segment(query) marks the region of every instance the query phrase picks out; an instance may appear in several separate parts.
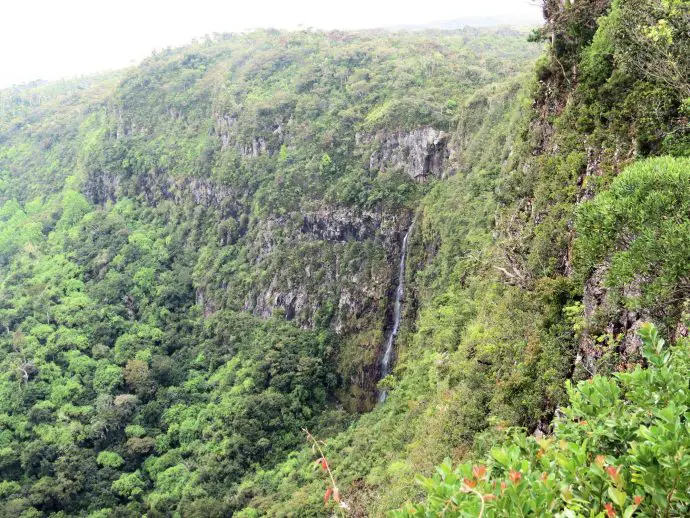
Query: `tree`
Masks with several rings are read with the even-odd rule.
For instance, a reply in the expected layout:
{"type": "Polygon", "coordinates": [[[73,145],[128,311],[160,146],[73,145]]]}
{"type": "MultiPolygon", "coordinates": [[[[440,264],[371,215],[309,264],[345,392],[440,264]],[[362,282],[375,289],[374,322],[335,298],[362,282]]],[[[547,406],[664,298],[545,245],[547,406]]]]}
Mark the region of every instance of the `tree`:
{"type": "Polygon", "coordinates": [[[142,476],[141,472],[138,470],[132,473],[124,473],[116,480],[112,484],[112,488],[114,492],[127,499],[135,499],[143,494],[146,484],[142,476]]]}
{"type": "Polygon", "coordinates": [[[114,452],[107,451],[103,451],[98,454],[97,461],[99,465],[113,469],[117,469],[124,464],[124,459],[118,454],[114,452]]]}
{"type": "Polygon", "coordinates": [[[153,394],[156,389],[155,383],[151,375],[148,363],[142,360],[135,359],[128,361],[124,369],[123,376],[126,383],[139,397],[146,398],[153,394]]]}

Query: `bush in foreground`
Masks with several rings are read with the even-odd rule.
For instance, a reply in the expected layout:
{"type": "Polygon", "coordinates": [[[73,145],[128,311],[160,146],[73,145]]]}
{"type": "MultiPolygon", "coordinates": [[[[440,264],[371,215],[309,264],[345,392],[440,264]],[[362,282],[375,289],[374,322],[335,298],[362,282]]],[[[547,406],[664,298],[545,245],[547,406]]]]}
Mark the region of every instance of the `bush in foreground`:
{"type": "Polygon", "coordinates": [[[568,387],[569,404],[555,420],[553,437],[538,438],[516,435],[511,443],[492,449],[490,457],[481,464],[463,464],[454,469],[448,461],[438,467],[435,477],[418,479],[427,494],[426,502],[391,512],[394,518],[441,516],[454,517],[501,516],[622,517],[641,516],[690,516],[690,397],[688,377],[690,370],[690,340],[684,339],[671,348],[667,347],[654,326],[648,323],[640,331],[647,368],[637,365],[634,370],[607,377],[598,376],[568,387]]]}

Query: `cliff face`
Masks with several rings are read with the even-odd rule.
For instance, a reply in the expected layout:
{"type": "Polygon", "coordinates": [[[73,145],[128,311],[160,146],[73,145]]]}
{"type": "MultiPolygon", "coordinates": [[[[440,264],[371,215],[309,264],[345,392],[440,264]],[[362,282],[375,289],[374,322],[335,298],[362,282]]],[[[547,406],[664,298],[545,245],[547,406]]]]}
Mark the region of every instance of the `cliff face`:
{"type": "MultiPolygon", "coordinates": [[[[680,70],[686,67],[685,38],[665,49],[658,48],[658,40],[647,38],[628,21],[638,15],[641,24],[651,27],[674,14],[655,7],[627,2],[614,4],[606,0],[589,0],[570,4],[556,1],[544,3],[545,24],[540,34],[549,45],[547,54],[536,66],[538,83],[533,102],[533,114],[524,135],[531,155],[516,161],[506,183],[510,208],[502,213],[498,223],[504,235],[502,269],[506,274],[503,279],[530,289],[547,278],[572,280],[584,325],[578,339],[578,360],[586,372],[577,375],[612,369],[637,357],[640,342],[636,335],[641,322],[654,320],[672,334],[680,317],[682,301],[677,300],[663,310],[641,306],[635,302],[642,296],[644,279],[638,278],[614,289],[608,279],[611,265],[608,259],[589,271],[584,271],[578,263],[576,219],[582,205],[607,189],[613,179],[633,161],[660,154],[682,154],[687,145],[687,122],[682,109],[685,85],[665,79],[663,68],[667,66],[680,70]],[[651,55],[662,61],[665,54],[665,66],[658,62],[656,73],[649,69],[651,55]]],[[[672,25],[679,35],[688,25],[688,15],[676,12],[672,25]]]]}
{"type": "Polygon", "coordinates": [[[395,257],[399,254],[400,234],[405,222],[399,217],[368,211],[361,213],[345,208],[325,207],[313,212],[300,213],[282,218],[263,221],[258,226],[254,245],[259,251],[255,259],[256,267],[276,272],[247,294],[244,308],[266,318],[281,309],[286,318],[308,328],[330,324],[337,333],[344,334],[360,331],[376,324],[386,307],[390,280],[394,274],[395,257]],[[299,258],[285,254],[283,246],[300,250],[299,258]]]}
{"type": "MultiPolygon", "coordinates": [[[[350,334],[381,326],[381,318],[386,312],[403,234],[411,219],[410,212],[399,214],[325,206],[313,211],[296,213],[259,222],[253,247],[259,250],[254,263],[260,268],[285,259],[280,247],[288,243],[305,251],[299,262],[299,268],[279,268],[274,275],[251,290],[245,298],[244,308],[262,317],[268,317],[278,310],[282,311],[287,319],[294,320],[302,327],[310,328],[323,325],[325,317],[338,334],[350,334]]],[[[383,131],[373,135],[355,134],[356,152],[365,155],[372,149],[368,165],[371,175],[380,171],[396,174],[405,174],[418,183],[443,178],[452,172],[449,168],[448,157],[450,153],[449,136],[442,131],[425,127],[408,132],[387,133],[383,131]]]]}
{"type": "Polygon", "coordinates": [[[180,206],[186,202],[208,209],[214,209],[219,211],[221,218],[238,217],[242,212],[241,197],[235,189],[228,185],[224,185],[209,179],[194,177],[175,177],[160,171],[153,171],[136,177],[135,181],[123,181],[120,175],[102,171],[90,171],[84,183],[83,192],[92,203],[102,206],[108,202],[116,202],[127,197],[140,197],[148,206],[155,207],[166,200],[180,206]]]}
{"type": "Polygon", "coordinates": [[[418,182],[424,182],[432,178],[441,178],[448,173],[446,165],[450,154],[449,143],[449,135],[442,131],[429,127],[422,127],[409,132],[399,132],[391,133],[383,131],[376,134],[356,135],[357,143],[364,146],[370,146],[374,148],[369,159],[369,168],[371,172],[384,171],[401,172],[418,182]]]}

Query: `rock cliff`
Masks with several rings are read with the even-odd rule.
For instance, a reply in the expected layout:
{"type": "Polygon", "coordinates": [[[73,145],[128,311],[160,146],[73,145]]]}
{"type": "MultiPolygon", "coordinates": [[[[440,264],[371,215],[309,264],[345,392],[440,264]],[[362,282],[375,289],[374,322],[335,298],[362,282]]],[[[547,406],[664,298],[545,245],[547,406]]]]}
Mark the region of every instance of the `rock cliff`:
{"type": "Polygon", "coordinates": [[[446,173],[445,167],[450,153],[449,144],[449,135],[443,131],[430,127],[423,127],[407,132],[392,132],[381,131],[374,134],[359,134],[355,136],[357,144],[374,148],[369,158],[369,168],[371,172],[386,171],[392,171],[405,173],[414,180],[420,182],[425,182],[431,177],[440,178],[444,177],[446,173]]]}

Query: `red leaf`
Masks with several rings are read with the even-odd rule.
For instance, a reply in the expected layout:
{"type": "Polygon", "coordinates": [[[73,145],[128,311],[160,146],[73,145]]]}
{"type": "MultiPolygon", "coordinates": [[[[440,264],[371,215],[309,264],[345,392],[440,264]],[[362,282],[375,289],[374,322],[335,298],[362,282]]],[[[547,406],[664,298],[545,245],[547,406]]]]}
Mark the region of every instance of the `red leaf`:
{"type": "Polygon", "coordinates": [[[641,503],[643,499],[643,497],[638,495],[637,494],[634,498],[634,504],[637,506],[639,506],[641,503]]]}
{"type": "Polygon", "coordinates": [[[328,464],[325,458],[322,457],[320,460],[322,469],[325,471],[328,469],[328,464]]]}
{"type": "Polygon", "coordinates": [[[613,518],[617,515],[613,507],[613,504],[609,502],[604,505],[605,509],[606,509],[606,513],[609,518],[613,518]]]}
{"type": "Polygon", "coordinates": [[[519,471],[511,470],[509,474],[509,477],[513,484],[517,484],[521,479],[521,474],[519,471]]]}
{"type": "Polygon", "coordinates": [[[615,466],[609,466],[605,469],[615,484],[618,484],[620,480],[620,468],[616,468],[615,466]]]}
{"type": "Polygon", "coordinates": [[[483,479],[487,471],[485,466],[483,465],[476,466],[477,465],[473,466],[473,474],[475,478],[479,479],[483,479]]]}
{"type": "Polygon", "coordinates": [[[333,490],[330,486],[326,491],[324,497],[324,504],[327,504],[330,499],[333,490]]]}

